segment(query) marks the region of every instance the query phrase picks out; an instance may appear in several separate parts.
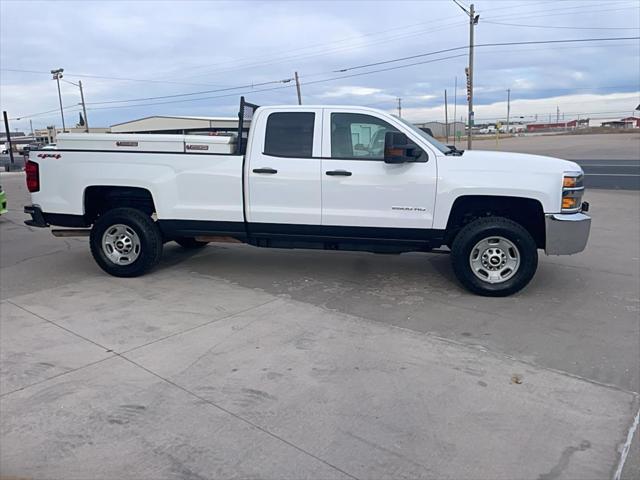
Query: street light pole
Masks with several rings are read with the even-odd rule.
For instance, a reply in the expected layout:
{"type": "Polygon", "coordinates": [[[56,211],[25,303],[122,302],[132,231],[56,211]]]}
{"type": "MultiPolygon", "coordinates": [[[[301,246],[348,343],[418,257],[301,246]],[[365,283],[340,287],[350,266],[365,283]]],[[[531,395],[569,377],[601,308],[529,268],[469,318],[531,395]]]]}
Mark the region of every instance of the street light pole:
{"type": "Polygon", "coordinates": [[[66,132],[66,128],[65,123],[62,103],[61,96],[60,84],[60,80],[63,76],[62,74],[65,69],[59,68],[60,69],[51,70],[51,74],[53,75],[53,79],[57,81],[57,86],[59,99],[60,111],[62,120],[63,132],[66,132]]]}

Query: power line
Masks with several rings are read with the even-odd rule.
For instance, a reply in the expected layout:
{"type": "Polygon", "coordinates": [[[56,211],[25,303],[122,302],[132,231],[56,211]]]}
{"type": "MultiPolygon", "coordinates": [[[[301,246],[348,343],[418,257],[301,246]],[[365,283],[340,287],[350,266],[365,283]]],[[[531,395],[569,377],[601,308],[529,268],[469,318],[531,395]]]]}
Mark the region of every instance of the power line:
{"type": "MultiPolygon", "coordinates": [[[[583,1],[578,4],[561,6],[556,8],[545,8],[541,10],[523,11],[519,11],[514,14],[504,13],[505,9],[501,8],[503,12],[493,17],[493,19],[502,18],[516,18],[541,14],[546,15],[565,15],[557,12],[568,12],[568,14],[572,14],[575,12],[582,12],[589,13],[594,8],[599,10],[603,7],[601,2],[599,2],[594,5],[585,5],[583,1]]],[[[630,1],[622,0],[613,1],[609,0],[606,4],[610,6],[613,5],[617,7],[624,5],[628,6],[630,1]]],[[[489,10],[484,9],[481,11],[485,12],[489,10]]],[[[560,2],[552,2],[556,4],[560,2]]],[[[499,10],[497,8],[492,10],[499,10]]]]}
{"type": "MultiPolygon", "coordinates": [[[[632,6],[612,9],[608,9],[586,10],[591,7],[588,6],[584,7],[574,7],[570,12],[568,8],[556,9],[555,10],[564,10],[564,13],[549,13],[554,11],[553,9],[545,10],[543,14],[527,15],[519,15],[515,16],[507,15],[501,15],[493,17],[489,17],[490,20],[506,19],[509,20],[516,20],[534,18],[540,18],[552,16],[555,17],[569,15],[574,16],[595,13],[601,13],[619,11],[627,10],[631,8],[637,8],[632,6]]],[[[599,6],[598,4],[593,6],[599,6]]]]}
{"type": "Polygon", "coordinates": [[[259,67],[297,60],[306,60],[311,58],[325,56],[331,54],[353,50],[357,50],[369,46],[381,44],[386,44],[391,41],[427,34],[449,29],[455,26],[460,26],[466,24],[463,22],[456,22],[458,23],[443,26],[435,29],[429,29],[406,34],[402,34],[372,42],[363,43],[358,45],[353,45],[328,49],[314,53],[308,54],[291,56],[273,60],[267,60],[255,63],[242,64],[233,68],[209,71],[188,76],[191,78],[200,76],[222,74],[235,71],[259,67]]]}
{"type": "Polygon", "coordinates": [[[552,29],[560,29],[583,30],[640,30],[640,27],[586,27],[564,26],[538,25],[517,24],[511,23],[499,22],[486,20],[482,23],[487,23],[491,24],[508,26],[521,27],[533,28],[552,29]]]}
{"type": "Polygon", "coordinates": [[[309,85],[313,84],[322,83],[326,81],[348,78],[389,71],[419,65],[457,58],[466,57],[466,54],[457,54],[459,55],[448,56],[426,61],[416,62],[408,64],[400,65],[381,69],[358,73],[340,76],[331,78],[308,82],[304,82],[303,85],[309,85]]]}
{"type": "MultiPolygon", "coordinates": [[[[213,96],[159,102],[147,103],[143,104],[125,105],[110,107],[99,107],[91,108],[88,110],[127,108],[158,105],[215,99],[239,95],[246,95],[251,93],[255,93],[278,90],[294,86],[294,84],[290,84],[284,86],[255,90],[244,92],[236,92],[229,94],[213,96]]],[[[431,63],[466,56],[463,54],[446,57],[404,65],[400,65],[371,71],[345,75],[313,81],[300,82],[300,85],[311,85],[347,78],[355,77],[404,68],[421,64],[431,63]]]]}
{"type": "Polygon", "coordinates": [[[258,83],[218,89],[187,93],[150,97],[107,101],[97,102],[90,102],[86,104],[91,105],[108,104],[117,103],[126,103],[131,102],[152,100],[170,98],[184,97],[226,91],[236,90],[246,88],[250,88],[272,84],[287,83],[291,82],[294,78],[286,78],[288,79],[277,80],[258,83]]]}
{"type": "MultiPolygon", "coordinates": [[[[165,99],[199,95],[209,93],[215,93],[224,91],[237,90],[244,88],[252,88],[256,86],[262,86],[270,84],[285,83],[290,83],[293,79],[285,79],[274,81],[264,82],[257,84],[250,84],[222,89],[188,93],[151,97],[132,99],[113,100],[98,102],[91,102],[86,105],[101,105],[119,103],[127,103],[141,101],[165,99]]],[[[419,62],[397,66],[390,68],[342,76],[310,82],[301,82],[301,85],[307,85],[319,83],[336,79],[347,78],[403,68],[438,61],[464,56],[463,54],[441,58],[425,62],[419,62]]],[[[307,78],[334,72],[327,72],[325,73],[318,73],[311,75],[304,75],[299,78],[307,78]]],[[[255,93],[265,91],[269,91],[272,89],[264,90],[266,89],[256,90],[251,90],[242,94],[255,93]]],[[[201,99],[221,98],[219,95],[214,97],[202,97],[201,99]]],[[[231,95],[237,95],[240,93],[235,93],[231,95]]],[[[168,103],[163,101],[161,104],[168,103]]],[[[198,99],[190,99],[193,100],[200,100],[198,99]]]]}
{"type": "MultiPolygon", "coordinates": [[[[485,47],[503,46],[526,45],[553,44],[605,41],[638,40],[640,36],[635,37],[615,37],[597,38],[575,39],[550,40],[532,41],[508,42],[498,42],[492,43],[476,44],[474,48],[485,47]]],[[[336,72],[342,72],[390,63],[428,56],[460,50],[466,50],[469,46],[460,46],[447,49],[419,54],[393,59],[350,67],[337,70],[336,72]]]]}
{"type": "MultiPolygon", "coordinates": [[[[214,86],[218,87],[220,85],[215,85],[204,83],[181,82],[175,81],[167,81],[152,79],[142,79],[122,77],[117,77],[101,75],[88,74],[76,73],[78,74],[64,72],[66,76],[73,77],[91,78],[121,81],[139,82],[146,83],[174,84],[179,85],[206,86],[214,86]]],[[[50,75],[50,72],[24,69],[4,68],[0,68],[1,71],[21,73],[28,73],[50,75]]]]}
{"type": "Polygon", "coordinates": [[[229,94],[214,96],[195,98],[176,100],[172,100],[164,102],[157,102],[128,105],[123,105],[107,107],[97,107],[91,108],[88,110],[102,110],[109,109],[132,108],[146,106],[162,105],[167,104],[180,103],[213,99],[222,98],[240,95],[245,95],[251,93],[256,93],[277,90],[294,87],[296,84],[290,84],[287,85],[244,92],[236,92],[229,94]]]}
{"type": "MultiPolygon", "coordinates": [[[[34,113],[33,114],[21,115],[14,117],[10,118],[10,120],[21,120],[35,117],[44,115],[50,113],[57,112],[61,111],[60,110],[59,106],[58,108],[42,112],[34,113]]],[[[78,105],[71,105],[63,107],[63,110],[73,109],[74,108],[79,108],[78,105]]]]}
{"type": "MultiPolygon", "coordinates": [[[[285,79],[257,84],[232,87],[225,89],[160,96],[135,99],[112,100],[100,102],[92,102],[91,105],[102,105],[161,99],[177,98],[221,91],[237,90],[254,86],[278,83],[285,83],[285,79]]],[[[349,78],[377,73],[456,58],[465,57],[465,53],[431,60],[400,65],[353,74],[345,75],[312,81],[301,82],[301,85],[312,85],[340,79],[349,78]]],[[[553,40],[520,42],[509,42],[485,44],[479,44],[475,47],[527,45],[554,43],[588,42],[622,40],[636,39],[640,37],[613,37],[607,38],[553,40]]],[[[237,92],[227,95],[211,96],[163,102],[158,102],[129,105],[124,105],[110,108],[126,108],[138,106],[147,106],[186,102],[187,101],[198,101],[252,93],[257,93],[276,90],[290,86],[253,90],[241,93],[237,92]]],[[[332,73],[342,72],[386,64],[433,55],[440,53],[465,49],[468,47],[457,47],[448,49],[379,62],[343,69],[332,73]]],[[[109,108],[107,107],[95,107],[91,110],[109,108]]],[[[309,74],[301,78],[310,78],[309,74]]]]}
{"type": "MultiPolygon", "coordinates": [[[[333,52],[357,49],[362,47],[381,43],[385,43],[391,40],[401,39],[426,33],[435,32],[454,26],[467,24],[465,22],[458,22],[438,28],[402,34],[384,39],[374,42],[365,43],[360,45],[334,48],[316,53],[281,57],[283,56],[270,57],[276,60],[263,59],[257,63],[248,63],[240,64],[230,68],[199,73],[189,77],[194,77],[219,73],[226,73],[232,71],[280,63],[284,61],[309,58],[326,55],[333,52]]],[[[583,7],[572,5],[556,9],[536,10],[524,13],[533,13],[561,11],[571,10],[568,14],[573,14],[589,13],[588,8],[598,7],[601,5],[594,5],[583,7]],[[573,13],[574,10],[580,11],[573,13]]],[[[379,32],[371,32],[361,36],[372,36],[401,29],[411,28],[417,26],[424,25],[425,21],[405,27],[396,27],[379,32]]],[[[344,42],[357,37],[351,37],[331,42],[315,44],[314,46],[304,47],[297,49],[289,50],[289,52],[303,50],[320,46],[344,42]]],[[[432,26],[434,22],[448,21],[457,17],[446,17],[429,22],[432,26]]],[[[513,18],[509,15],[502,15],[494,18],[513,18]]],[[[611,2],[610,5],[625,3],[626,2],[611,2]]],[[[482,11],[498,10],[498,8],[484,9],[482,11]]],[[[550,3],[552,2],[539,2],[539,4],[550,3]]],[[[600,10],[595,11],[609,11],[610,9],[600,10]]]]}
{"type": "MultiPolygon", "coordinates": [[[[458,17],[446,17],[438,19],[433,19],[428,22],[421,22],[413,24],[399,26],[384,30],[379,30],[372,32],[364,33],[358,36],[348,37],[328,42],[324,42],[294,49],[289,49],[288,53],[324,47],[334,44],[338,44],[346,42],[352,42],[363,37],[379,36],[393,31],[402,30],[402,34],[380,40],[375,42],[365,43],[356,46],[335,48],[321,52],[283,57],[282,54],[265,58],[264,56],[256,57],[248,57],[243,60],[251,60],[260,59],[259,65],[277,63],[286,60],[304,58],[321,55],[337,51],[349,50],[401,38],[405,38],[409,37],[442,30],[443,28],[432,29],[434,23],[438,23],[450,20],[454,20],[458,17]],[[430,28],[426,30],[420,30],[408,33],[406,30],[429,24],[430,28]]],[[[246,68],[256,65],[252,62],[236,64],[235,68],[221,70],[223,72],[246,68]]],[[[199,70],[210,67],[222,65],[238,61],[235,59],[225,62],[221,62],[214,64],[201,66],[194,68],[199,70]]],[[[457,24],[464,24],[456,21],[454,24],[445,24],[441,27],[448,28],[457,24]]],[[[204,75],[205,73],[195,75],[198,76],[204,75]]]]}

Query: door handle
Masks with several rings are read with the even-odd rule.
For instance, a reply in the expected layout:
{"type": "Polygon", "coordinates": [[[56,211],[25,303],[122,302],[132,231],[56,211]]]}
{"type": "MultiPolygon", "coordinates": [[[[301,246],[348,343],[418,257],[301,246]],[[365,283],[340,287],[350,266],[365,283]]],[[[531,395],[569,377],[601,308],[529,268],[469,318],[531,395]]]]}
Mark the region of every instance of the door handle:
{"type": "Polygon", "coordinates": [[[254,172],[252,173],[271,174],[276,174],[277,172],[277,170],[272,168],[258,168],[251,170],[254,172]]]}
{"type": "Polygon", "coordinates": [[[351,176],[352,174],[352,172],[344,170],[335,170],[331,171],[326,171],[326,175],[331,176],[351,176]]]}

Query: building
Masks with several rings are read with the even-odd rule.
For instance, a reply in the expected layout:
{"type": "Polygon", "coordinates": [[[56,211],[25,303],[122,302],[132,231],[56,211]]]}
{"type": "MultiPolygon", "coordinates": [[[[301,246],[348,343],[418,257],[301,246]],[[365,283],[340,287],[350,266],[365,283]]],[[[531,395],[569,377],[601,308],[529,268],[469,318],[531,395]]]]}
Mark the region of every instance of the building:
{"type": "MultiPolygon", "coordinates": [[[[572,120],[567,122],[548,123],[528,124],[527,127],[527,132],[539,132],[543,131],[564,130],[574,129],[578,127],[578,120],[572,120]]],[[[588,119],[586,119],[587,125],[588,123],[588,119]]]]}
{"type": "MultiPolygon", "coordinates": [[[[434,137],[446,138],[447,134],[446,128],[447,126],[444,122],[432,121],[433,122],[420,123],[414,124],[419,128],[426,128],[430,129],[434,137]]],[[[449,122],[448,127],[449,127],[449,135],[452,139],[456,135],[456,131],[463,135],[465,134],[466,128],[465,123],[457,121],[458,122],[449,122]]]]}
{"type": "Polygon", "coordinates": [[[601,123],[601,126],[607,128],[626,129],[635,128],[636,123],[632,120],[620,119],[622,120],[615,120],[605,121],[601,123]]]}
{"type": "Polygon", "coordinates": [[[218,132],[236,132],[238,127],[238,119],[235,117],[206,117],[184,116],[152,116],[117,124],[111,126],[110,133],[144,133],[167,134],[192,134],[218,132]]]}
{"type": "MultiPolygon", "coordinates": [[[[44,129],[38,129],[34,130],[34,134],[31,141],[33,143],[39,143],[45,145],[45,144],[56,143],[57,134],[63,133],[63,129],[52,126],[50,126],[44,129]]],[[[69,127],[64,130],[64,133],[86,133],[86,127],[75,126],[77,127],[69,127]]],[[[103,127],[90,127],[88,133],[108,133],[110,132],[109,128],[103,127]]]]}
{"type": "Polygon", "coordinates": [[[629,126],[630,123],[631,127],[627,126],[626,128],[640,128],[640,117],[635,117],[631,116],[633,117],[627,117],[620,120],[629,126]]]}
{"type": "MultiPolygon", "coordinates": [[[[15,132],[10,132],[11,139],[12,138],[23,137],[27,135],[23,132],[19,131],[13,131],[15,132]]],[[[3,130],[0,134],[0,142],[4,142],[7,140],[7,136],[5,131],[3,130]]]]}

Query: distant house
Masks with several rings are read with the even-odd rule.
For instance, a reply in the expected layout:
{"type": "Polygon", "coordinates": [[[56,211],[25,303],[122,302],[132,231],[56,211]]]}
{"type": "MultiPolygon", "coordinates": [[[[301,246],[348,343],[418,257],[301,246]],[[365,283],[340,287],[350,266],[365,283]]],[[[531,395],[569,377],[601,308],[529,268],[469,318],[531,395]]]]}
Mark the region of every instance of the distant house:
{"type": "Polygon", "coordinates": [[[627,117],[620,120],[627,123],[631,122],[632,126],[631,128],[640,128],[640,117],[635,117],[631,116],[633,117],[627,117]]]}
{"type": "Polygon", "coordinates": [[[525,127],[527,132],[539,132],[544,131],[563,130],[587,128],[590,126],[590,118],[585,118],[581,119],[572,120],[567,122],[545,123],[541,123],[529,124],[525,127]]]}
{"type": "Polygon", "coordinates": [[[601,127],[613,128],[623,129],[634,128],[640,128],[640,118],[634,117],[628,117],[620,120],[614,120],[602,122],[601,127]]]}
{"type": "Polygon", "coordinates": [[[578,127],[578,120],[570,120],[572,121],[564,122],[550,123],[528,124],[527,127],[527,132],[532,132],[545,131],[567,129],[574,129],[578,127]]]}
{"type": "MultiPolygon", "coordinates": [[[[23,137],[27,135],[23,132],[19,131],[11,131],[10,134],[12,139],[18,137],[23,137]]],[[[0,141],[2,142],[6,141],[7,135],[6,137],[6,132],[2,131],[1,133],[0,131],[0,141]]]]}

